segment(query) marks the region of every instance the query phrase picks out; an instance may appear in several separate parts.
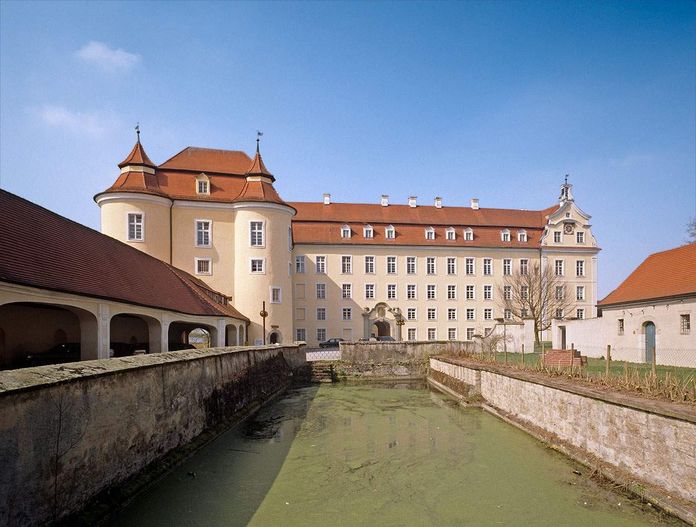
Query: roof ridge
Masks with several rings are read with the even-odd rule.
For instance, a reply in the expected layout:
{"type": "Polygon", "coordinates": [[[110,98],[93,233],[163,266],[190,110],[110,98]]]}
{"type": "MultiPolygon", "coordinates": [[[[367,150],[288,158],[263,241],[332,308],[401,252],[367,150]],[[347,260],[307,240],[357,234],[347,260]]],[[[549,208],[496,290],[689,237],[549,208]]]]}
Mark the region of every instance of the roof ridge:
{"type": "MultiPolygon", "coordinates": [[[[438,207],[434,205],[417,205],[416,209],[421,208],[436,209],[444,211],[455,209],[473,210],[488,211],[505,211],[531,213],[543,213],[552,209],[556,206],[549,207],[544,209],[521,209],[494,207],[479,207],[479,209],[471,209],[471,207],[464,205],[454,205],[438,207]]],[[[369,206],[382,208],[382,204],[376,203],[344,202],[338,202],[332,201],[330,205],[369,206]]],[[[326,206],[322,201],[295,201],[288,201],[288,203],[319,205],[326,206]]],[[[409,209],[414,208],[407,204],[396,203],[392,204],[390,203],[386,209],[393,207],[405,208],[409,209]]]]}

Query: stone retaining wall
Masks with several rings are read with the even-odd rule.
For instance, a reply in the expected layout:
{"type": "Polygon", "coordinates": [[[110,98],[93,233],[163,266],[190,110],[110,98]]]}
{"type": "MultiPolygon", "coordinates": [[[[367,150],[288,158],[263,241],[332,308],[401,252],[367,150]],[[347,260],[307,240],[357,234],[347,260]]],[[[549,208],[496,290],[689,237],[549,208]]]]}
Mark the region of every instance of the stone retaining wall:
{"type": "Polygon", "coordinates": [[[128,478],[171,450],[189,442],[208,428],[232,419],[287,387],[291,380],[293,368],[304,364],[304,353],[298,347],[273,347],[261,348],[224,348],[184,351],[66,364],[0,372],[0,525],[41,525],[79,510],[97,493],[128,478]]]}

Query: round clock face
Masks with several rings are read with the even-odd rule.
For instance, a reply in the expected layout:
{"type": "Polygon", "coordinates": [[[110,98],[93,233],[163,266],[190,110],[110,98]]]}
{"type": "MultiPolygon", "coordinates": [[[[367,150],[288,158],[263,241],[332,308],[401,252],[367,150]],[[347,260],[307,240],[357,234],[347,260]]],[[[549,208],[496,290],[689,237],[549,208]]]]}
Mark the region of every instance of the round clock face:
{"type": "Polygon", "coordinates": [[[572,234],[574,229],[572,224],[566,224],[564,228],[564,232],[567,234],[572,234]]]}

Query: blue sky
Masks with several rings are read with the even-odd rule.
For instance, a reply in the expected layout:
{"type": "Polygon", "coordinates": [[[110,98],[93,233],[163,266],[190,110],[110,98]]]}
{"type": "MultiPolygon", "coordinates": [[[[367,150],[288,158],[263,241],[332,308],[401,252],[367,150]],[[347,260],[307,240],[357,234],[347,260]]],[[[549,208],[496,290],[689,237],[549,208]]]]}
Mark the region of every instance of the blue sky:
{"type": "Polygon", "coordinates": [[[446,205],[465,205],[476,196],[484,207],[541,209],[554,204],[564,174],[569,173],[578,205],[589,214],[601,247],[599,287],[600,297],[612,290],[647,254],[685,243],[687,220],[696,213],[696,2],[653,2],[267,3],[107,3],[0,2],[0,186],[96,229],[100,216],[91,196],[114,182],[117,166],[133,145],[135,122],[141,122],[143,143],[154,162],[161,162],[188,145],[253,151],[256,129],[264,131],[262,150],[267,165],[277,178],[276,187],[286,200],[320,200],[322,192],[331,192],[336,201],[376,202],[382,192],[401,204],[413,193],[423,204],[442,194],[446,205]]]}

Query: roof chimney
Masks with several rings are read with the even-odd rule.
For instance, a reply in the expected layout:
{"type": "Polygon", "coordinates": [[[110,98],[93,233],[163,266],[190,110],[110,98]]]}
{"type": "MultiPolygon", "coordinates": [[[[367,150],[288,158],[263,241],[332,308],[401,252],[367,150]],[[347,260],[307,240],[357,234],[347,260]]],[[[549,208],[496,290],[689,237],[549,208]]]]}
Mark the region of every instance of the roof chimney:
{"type": "Polygon", "coordinates": [[[387,195],[381,195],[381,206],[385,207],[389,205],[389,196],[387,195]]]}
{"type": "Polygon", "coordinates": [[[479,208],[479,199],[477,198],[472,198],[471,201],[471,208],[474,210],[478,210],[479,208]]]}
{"type": "Polygon", "coordinates": [[[434,206],[439,209],[440,208],[442,208],[442,198],[440,197],[435,197],[434,202],[434,206]]]}
{"type": "Polygon", "coordinates": [[[331,194],[329,193],[324,193],[323,196],[323,204],[326,205],[330,205],[331,203],[331,194]]]}
{"type": "Polygon", "coordinates": [[[417,207],[417,197],[415,196],[410,196],[408,199],[408,203],[409,207],[413,208],[417,207]]]}

